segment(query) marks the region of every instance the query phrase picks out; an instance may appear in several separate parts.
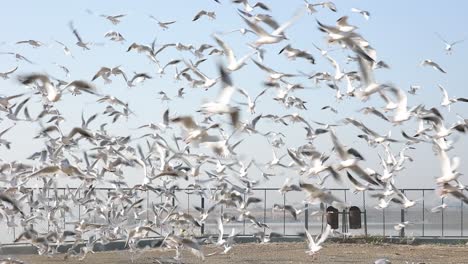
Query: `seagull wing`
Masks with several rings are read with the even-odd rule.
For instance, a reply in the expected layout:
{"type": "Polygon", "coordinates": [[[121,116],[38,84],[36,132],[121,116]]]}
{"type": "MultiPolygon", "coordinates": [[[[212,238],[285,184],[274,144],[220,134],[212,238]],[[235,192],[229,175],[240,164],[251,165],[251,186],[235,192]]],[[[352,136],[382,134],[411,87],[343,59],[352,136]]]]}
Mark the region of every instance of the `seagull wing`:
{"type": "Polygon", "coordinates": [[[272,35],[280,35],[297,20],[303,15],[305,10],[304,9],[300,9],[290,20],[286,22],[282,25],[272,32],[272,35]]]}
{"type": "Polygon", "coordinates": [[[314,239],[307,229],[306,228],[305,232],[307,236],[309,243],[308,241],[308,245],[309,249],[315,248],[316,246],[315,240],[314,239]]]}
{"type": "Polygon", "coordinates": [[[261,69],[271,74],[276,73],[276,71],[275,71],[261,63],[256,61],[257,60],[252,59],[253,62],[261,69]]]}
{"type": "Polygon", "coordinates": [[[348,154],[346,150],[345,150],[343,145],[341,145],[341,144],[336,136],[334,131],[332,130],[330,130],[330,134],[336,151],[337,151],[339,155],[342,160],[346,160],[348,158],[348,154]]]}
{"type": "Polygon", "coordinates": [[[40,176],[46,174],[50,174],[55,173],[61,170],[60,169],[58,166],[47,166],[29,175],[28,178],[34,177],[36,176],[40,176]]]}
{"type": "Polygon", "coordinates": [[[321,235],[319,240],[318,240],[316,244],[319,245],[323,243],[327,239],[331,232],[331,226],[329,225],[328,224],[325,230],[321,235]]]}
{"type": "Polygon", "coordinates": [[[449,99],[448,93],[446,89],[441,85],[439,83],[438,87],[441,91],[443,95],[443,99],[444,101],[448,101],[449,99]]]}
{"type": "Polygon", "coordinates": [[[244,16],[240,15],[241,17],[245,22],[257,35],[262,36],[269,36],[269,33],[268,33],[262,28],[258,25],[252,22],[246,18],[244,16]]]}
{"type": "Polygon", "coordinates": [[[224,68],[225,67],[220,66],[219,69],[223,86],[221,91],[217,98],[217,102],[221,104],[227,105],[229,102],[235,90],[234,86],[232,85],[232,81],[229,75],[224,68]]]}
{"type": "Polygon", "coordinates": [[[235,55],[234,55],[233,51],[226,43],[216,36],[214,36],[215,39],[218,44],[223,50],[228,60],[228,64],[234,64],[236,61],[235,55]]]}

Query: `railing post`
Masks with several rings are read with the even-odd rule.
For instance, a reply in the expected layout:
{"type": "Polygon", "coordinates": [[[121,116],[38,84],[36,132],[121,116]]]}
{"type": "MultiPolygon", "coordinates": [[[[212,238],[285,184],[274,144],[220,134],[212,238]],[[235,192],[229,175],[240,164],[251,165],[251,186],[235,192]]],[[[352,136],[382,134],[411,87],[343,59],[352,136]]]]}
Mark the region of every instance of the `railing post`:
{"type": "Polygon", "coordinates": [[[461,215],[460,213],[461,217],[461,223],[460,227],[461,233],[460,231],[460,235],[462,238],[464,234],[463,233],[463,229],[464,225],[463,223],[464,219],[463,215],[464,211],[463,213],[464,202],[463,201],[459,201],[461,202],[461,209],[460,207],[461,215]]]}
{"type": "Polygon", "coordinates": [[[425,234],[425,191],[423,188],[422,193],[423,200],[422,203],[422,236],[426,235],[425,234]]]}
{"type": "Polygon", "coordinates": [[[191,194],[187,193],[187,213],[190,214],[190,195],[191,194]]]}
{"type": "Polygon", "coordinates": [[[326,211],[326,204],[324,204],[321,201],[320,205],[322,209],[323,208],[323,211],[321,213],[321,233],[323,233],[324,227],[324,218],[326,211]],[[322,206],[323,204],[323,207],[322,206]]]}
{"type": "Polygon", "coordinates": [[[383,237],[387,236],[386,235],[385,230],[386,229],[385,224],[385,208],[382,209],[382,214],[383,220],[382,218],[383,228],[383,237]]]}
{"type": "MultiPolygon", "coordinates": [[[[405,210],[406,209],[402,208],[400,210],[400,223],[402,223],[402,225],[405,221],[405,210]]],[[[405,228],[404,226],[400,229],[400,233],[399,235],[402,239],[405,235],[405,228]]],[[[404,190],[402,190],[401,191],[404,195],[404,190]]]]}
{"type": "Polygon", "coordinates": [[[366,205],[365,192],[366,191],[362,192],[363,200],[363,206],[364,222],[364,228],[366,238],[368,236],[367,221],[367,216],[366,205]]]}
{"type": "MultiPolygon", "coordinates": [[[[66,227],[66,213],[68,212],[64,211],[63,220],[63,228],[65,231],[66,227]]],[[[64,197],[65,199],[66,194],[66,190],[64,187],[63,191],[64,197]]]]}
{"type": "MultiPolygon", "coordinates": [[[[442,206],[441,217],[441,229],[442,237],[444,237],[444,210],[445,210],[442,206]]],[[[442,204],[444,204],[444,198],[442,198],[442,204]]]]}
{"type": "Polygon", "coordinates": [[[173,196],[171,202],[172,202],[172,206],[174,209],[175,205],[175,200],[176,192],[175,194],[176,190],[174,188],[173,192],[173,196]]]}
{"type": "MultiPolygon", "coordinates": [[[[164,225],[160,224],[160,234],[163,234],[163,226],[164,225]]],[[[160,197],[160,203],[163,203],[163,198],[161,194],[160,197]]],[[[166,204],[167,198],[165,202],[164,200],[164,204],[166,204]]],[[[159,215],[158,217],[158,222],[159,220],[159,215]]]]}
{"type": "MultiPolygon", "coordinates": [[[[283,235],[286,235],[285,231],[286,229],[286,210],[283,210],[283,235]]],[[[283,209],[286,204],[286,193],[284,193],[283,196],[283,209]]]]}
{"type": "MultiPolygon", "coordinates": [[[[50,203],[49,190],[51,189],[47,188],[47,205],[48,209],[46,210],[50,210],[50,203]]],[[[47,232],[51,231],[50,230],[50,224],[49,217],[47,217],[47,232]]],[[[44,187],[42,188],[45,188],[45,184],[44,182],[44,187]]]]}
{"type": "Polygon", "coordinates": [[[307,203],[305,204],[304,215],[304,219],[305,229],[308,230],[309,228],[309,204],[307,203]]]}
{"type": "MultiPolygon", "coordinates": [[[[263,223],[266,224],[266,205],[267,191],[268,190],[264,189],[264,203],[263,218],[263,223]]],[[[264,233],[266,230],[266,228],[264,224],[263,231],[264,233]]]]}
{"type": "MultiPolygon", "coordinates": [[[[245,235],[246,227],[246,221],[244,216],[243,218],[243,235],[245,235]]],[[[243,195],[243,199],[245,202],[246,197],[245,192],[243,195]]]]}
{"type": "MultiPolygon", "coordinates": [[[[31,205],[33,204],[34,198],[34,193],[33,189],[31,189],[30,194],[30,212],[32,216],[33,211],[33,207],[31,205]]],[[[31,225],[34,230],[34,227],[32,223],[34,223],[34,221],[31,221],[31,225]]]]}
{"type": "Polygon", "coordinates": [[[81,220],[81,191],[78,191],[78,222],[82,221],[81,220]]]}
{"type": "MultiPolygon", "coordinates": [[[[203,196],[201,196],[201,204],[200,208],[201,207],[203,212],[204,212],[205,206],[205,201],[203,196]]],[[[201,234],[203,237],[205,230],[205,225],[203,222],[201,225],[201,234]]]]}
{"type": "MultiPolygon", "coordinates": [[[[345,207],[342,212],[342,232],[343,234],[347,233],[347,219],[346,217],[347,211],[345,207]]],[[[347,203],[347,196],[346,189],[342,190],[344,191],[344,201],[346,205],[347,203]]]]}
{"type": "Polygon", "coordinates": [[[148,223],[149,220],[149,191],[150,190],[146,189],[146,219],[148,223]]]}

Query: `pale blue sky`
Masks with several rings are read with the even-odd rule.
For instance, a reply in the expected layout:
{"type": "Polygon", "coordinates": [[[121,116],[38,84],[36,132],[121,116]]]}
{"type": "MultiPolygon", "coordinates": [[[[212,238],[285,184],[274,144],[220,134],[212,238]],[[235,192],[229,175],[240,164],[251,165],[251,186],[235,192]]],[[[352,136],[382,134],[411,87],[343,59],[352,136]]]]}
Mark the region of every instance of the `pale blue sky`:
{"type": "MultiPolygon", "coordinates": [[[[126,129],[135,127],[142,123],[160,122],[162,113],[169,105],[160,103],[157,92],[163,90],[172,98],[180,87],[187,87],[187,100],[173,100],[169,106],[172,114],[190,114],[197,110],[201,102],[214,97],[219,89],[217,85],[207,92],[191,90],[184,82],[175,83],[172,78],[174,71],[170,68],[162,79],[157,75],[155,66],[143,55],[125,51],[132,42],[149,44],[156,36],[159,44],[180,42],[198,47],[202,43],[215,44],[210,35],[214,32],[234,30],[246,26],[236,13],[237,6],[225,0],[220,5],[211,0],[172,1],[19,1],[4,2],[0,11],[0,22],[3,26],[0,51],[16,51],[38,64],[30,65],[6,55],[0,55],[0,71],[5,71],[19,64],[18,74],[34,71],[44,72],[66,79],[62,72],[53,62],[65,65],[71,70],[71,79],[90,79],[101,66],[113,67],[121,64],[129,76],[134,72],[147,72],[155,78],[142,85],[128,89],[118,76],[111,85],[106,85],[100,80],[95,82],[101,93],[114,95],[127,101],[137,114],[132,120],[113,126],[123,135],[144,133],[126,129]],[[75,45],[76,40],[67,26],[71,19],[84,40],[104,44],[85,51],[75,45]],[[104,39],[104,34],[111,29],[119,31],[128,40],[123,45],[104,39]],[[128,14],[116,27],[100,16],[87,14],[86,8],[97,14],[115,15],[128,14]],[[205,17],[196,22],[190,21],[200,9],[217,12],[217,20],[211,21],[205,17]],[[33,39],[48,43],[48,47],[34,49],[26,45],[15,45],[15,41],[33,39]],[[176,20],[169,30],[163,31],[147,15],[152,15],[163,21],[176,20]],[[64,42],[71,48],[75,58],[66,57],[54,39],[64,42]]],[[[289,62],[277,53],[287,42],[266,47],[267,52],[265,63],[278,70],[295,73],[298,69],[307,72],[334,70],[313,47],[312,43],[325,48],[324,34],[317,30],[315,19],[330,25],[341,16],[348,14],[350,23],[359,27],[358,32],[362,34],[377,51],[378,57],[390,64],[391,70],[378,70],[378,80],[391,82],[405,90],[413,83],[423,87],[418,96],[409,96],[409,106],[424,104],[428,107],[440,105],[441,96],[436,84],[445,85],[451,97],[468,97],[466,90],[466,73],[468,53],[468,42],[456,46],[452,55],[445,54],[443,43],[435,36],[436,31],[450,41],[468,37],[466,12],[468,5],[467,1],[335,1],[339,13],[319,8],[318,13],[304,16],[286,32],[295,47],[310,51],[317,59],[317,65],[310,65],[300,61],[289,62]],[[439,63],[448,73],[444,75],[430,68],[418,66],[423,59],[431,59],[439,63]],[[368,22],[361,15],[349,12],[351,7],[367,10],[372,14],[368,22]]],[[[346,116],[363,117],[355,111],[366,105],[382,105],[381,100],[372,100],[364,104],[354,99],[336,103],[333,91],[325,87],[319,89],[303,91],[296,93],[308,102],[309,111],[301,112],[307,119],[332,123],[346,116]],[[331,104],[340,111],[339,116],[319,110],[323,105],[331,104]]],[[[416,162],[407,164],[408,169],[397,176],[399,187],[432,187],[439,172],[438,161],[428,144],[410,152],[416,162]]],[[[4,137],[14,142],[12,150],[0,149],[0,157],[7,160],[22,159],[44,145],[40,140],[29,141],[40,128],[29,124],[19,124],[4,137]]],[[[79,124],[82,108],[88,116],[97,111],[103,111],[104,106],[93,103],[96,98],[90,96],[76,97],[68,96],[57,105],[68,119],[62,126],[69,127],[79,124]]],[[[245,68],[233,74],[234,83],[255,95],[262,89],[261,82],[267,76],[250,62],[245,68]]],[[[367,166],[378,169],[376,149],[371,149],[355,136],[358,132],[355,128],[347,127],[336,130],[346,144],[356,146],[367,158],[367,166]]],[[[240,150],[247,157],[255,155],[259,161],[268,161],[272,151],[261,137],[255,136],[242,144],[240,150]]],[[[303,7],[303,0],[291,1],[264,1],[271,7],[273,17],[281,23],[291,17],[298,8],[303,7]]],[[[304,143],[302,126],[283,128],[266,122],[259,127],[264,130],[270,129],[288,131],[287,146],[296,147],[304,143]]],[[[250,50],[245,44],[255,39],[250,35],[233,34],[221,37],[233,47],[238,57],[250,50]]],[[[400,138],[400,127],[393,127],[372,117],[363,118],[365,124],[383,134],[390,128],[395,137],[400,138]]],[[[258,113],[272,112],[282,114],[297,112],[294,108],[284,112],[276,103],[265,97],[259,104],[258,113]]],[[[0,93],[6,95],[27,91],[15,83],[14,79],[6,81],[0,80],[0,93]]],[[[450,114],[443,110],[448,124],[455,121],[455,112],[466,117],[468,106],[455,103],[450,114]]],[[[186,53],[180,54],[172,48],[158,57],[162,63],[181,57],[188,59],[193,57],[186,53]]],[[[451,156],[458,155],[465,161],[468,144],[462,136],[451,156]]],[[[356,70],[355,64],[345,65],[345,52],[338,50],[330,53],[346,70],[356,70]]],[[[212,59],[199,67],[211,77],[217,74],[214,67],[216,59],[212,59]]],[[[321,151],[327,151],[331,148],[329,138],[326,134],[315,142],[321,151]]],[[[468,167],[463,161],[459,171],[466,174],[468,167]]],[[[413,122],[404,128],[411,132],[415,127],[413,122]]],[[[11,122],[2,120],[1,127],[6,128],[11,122]]],[[[394,145],[394,152],[398,151],[403,145],[394,145]]],[[[306,80],[297,79],[309,86],[313,85],[306,80]]],[[[251,118],[244,112],[243,120],[251,118]]]]}

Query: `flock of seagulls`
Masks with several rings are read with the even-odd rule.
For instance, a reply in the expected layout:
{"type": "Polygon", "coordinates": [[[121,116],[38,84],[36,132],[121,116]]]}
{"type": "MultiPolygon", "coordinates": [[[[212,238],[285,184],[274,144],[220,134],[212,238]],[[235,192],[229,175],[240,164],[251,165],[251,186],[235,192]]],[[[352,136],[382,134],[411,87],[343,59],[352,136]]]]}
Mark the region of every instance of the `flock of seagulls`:
{"type": "MultiPolygon", "coordinates": [[[[124,239],[132,253],[142,251],[137,242],[151,234],[162,237],[161,247],[176,251],[175,258],[179,260],[181,250],[187,250],[202,259],[211,255],[228,253],[234,245],[237,233],[234,227],[225,234],[226,224],[245,220],[259,231],[254,235],[260,243],[267,243],[281,235],[270,231],[268,224],[255,217],[251,209],[263,199],[255,196],[251,189],[283,174],[278,171],[286,171],[290,175],[278,190],[282,194],[295,191],[304,194],[304,203],[329,204],[342,209],[350,206],[326,189],[327,182],[334,181],[358,192],[370,192],[378,209],[394,204],[406,209],[418,204],[398,189],[397,180],[408,162],[412,162],[411,150],[429,144],[440,161],[440,174],[434,182],[440,196],[468,202],[458,168],[461,160],[450,152],[455,148],[452,138],[468,132],[468,120],[461,116],[456,123],[449,124],[442,108],[450,109],[451,104],[468,102],[468,98],[450,97],[442,84],[438,86],[443,95],[440,106],[411,105],[421,86],[415,85],[408,91],[376,79],[375,71],[389,69],[388,64],[378,59],[376,50],[343,15],[333,26],[316,20],[317,33],[324,37],[327,45],[313,44],[314,50],[299,50],[287,30],[301,19],[308,19],[318,12],[338,12],[337,6],[329,1],[317,3],[305,2],[288,21],[279,24],[272,15],[272,9],[263,2],[251,3],[247,0],[232,0],[239,24],[220,33],[206,34],[206,42],[198,46],[181,42],[143,44],[126,39],[118,30],[119,24],[132,17],[125,14],[99,16],[112,24],[114,29],[105,33],[106,45],[127,45],[121,48],[122,54],[138,57],[145,54],[152,70],[130,74],[123,66],[101,66],[94,75],[75,79],[67,67],[59,64],[65,75],[63,79],[44,73],[20,71],[24,64],[39,65],[51,62],[33,62],[19,53],[7,51],[0,54],[15,56],[17,63],[0,73],[3,81],[10,80],[18,86],[0,99],[0,120],[4,127],[0,133],[0,147],[13,152],[19,143],[7,140],[20,122],[40,129],[34,139],[43,142],[42,148],[34,150],[25,161],[0,162],[1,189],[0,216],[8,225],[22,228],[15,241],[27,242],[37,247],[40,254],[53,255],[64,241],[74,241],[64,258],[84,258],[93,251],[94,244],[124,239]],[[171,89],[159,91],[160,99],[167,106],[167,110],[155,116],[151,123],[141,124],[133,134],[125,135],[110,127],[123,124],[137,115],[125,98],[117,98],[107,86],[120,86],[131,89],[156,81],[157,77],[175,80],[178,89],[173,98],[171,89]],[[337,102],[355,101],[362,105],[360,112],[378,117],[380,121],[401,128],[401,137],[372,129],[363,120],[359,120],[339,111],[337,105],[320,106],[322,110],[345,116],[337,122],[329,124],[312,120],[306,113],[317,102],[309,102],[298,94],[311,93],[323,85],[332,89],[337,102]],[[215,98],[207,97],[193,115],[178,115],[170,103],[214,89],[220,91],[215,98]],[[367,157],[356,147],[346,145],[339,132],[341,126],[350,131],[357,129],[359,140],[364,140],[379,158],[379,163],[372,168],[366,163],[367,157]],[[196,207],[196,212],[189,213],[180,206],[174,191],[183,186],[189,186],[192,193],[209,200],[212,205],[209,209],[196,207]],[[59,103],[79,100],[82,96],[104,109],[85,118],[84,109],[72,119],[63,115],[59,103]],[[242,153],[238,148],[252,137],[268,144],[273,154],[270,160],[263,163],[242,153]],[[241,87],[234,82],[236,73],[246,70],[247,65],[260,69],[263,86],[259,92],[253,87],[241,87]],[[331,65],[335,72],[319,71],[309,75],[294,67],[293,60],[303,60],[312,68],[319,59],[331,65]],[[209,219],[215,219],[218,226],[218,237],[199,238],[193,233],[209,219]],[[236,48],[226,39],[226,34],[241,33],[238,37],[252,49],[241,57],[236,48]],[[268,57],[284,55],[291,61],[288,73],[276,70],[277,65],[268,65],[268,57]],[[61,217],[73,218],[72,208],[85,208],[81,220],[66,222],[74,228],[64,228],[61,217]],[[130,187],[126,180],[130,169],[141,171],[143,181],[130,187]],[[69,178],[81,183],[76,190],[67,187],[64,194],[59,194],[56,187],[69,178]],[[261,104],[267,101],[276,104],[282,115],[262,112],[261,104]],[[347,69],[354,63],[355,71],[344,70],[345,63],[333,58],[337,49],[348,55],[347,69]],[[330,141],[330,148],[322,151],[313,143],[318,137],[330,141]],[[107,197],[101,197],[95,189],[101,185],[113,186],[107,197]],[[285,127],[297,127],[306,133],[290,135],[281,133],[285,127]],[[287,147],[288,137],[303,138],[304,145],[287,147]],[[143,192],[149,192],[159,197],[143,207],[143,192]],[[164,61],[161,54],[170,49],[179,57],[164,61]],[[35,230],[36,225],[45,221],[50,221],[49,231],[35,230]],[[210,62],[217,67],[216,74],[205,69],[210,62]],[[205,252],[204,244],[214,244],[214,252],[205,252]],[[221,206],[234,209],[228,213],[218,213],[221,206]],[[276,44],[283,46],[279,51],[271,51],[276,44]],[[84,241],[87,245],[78,249],[78,245],[84,241]]],[[[62,48],[65,56],[79,61],[81,54],[98,49],[98,43],[82,37],[73,22],[69,22],[70,40],[52,40],[62,48]]],[[[334,231],[329,226],[315,238],[306,230],[308,246],[307,254],[316,255],[334,231]]],[[[285,211],[295,219],[301,214],[308,213],[302,206],[274,204],[273,210],[285,211]]],[[[194,15],[191,23],[210,23],[217,18],[215,11],[202,10],[194,15]]],[[[32,54],[54,46],[37,40],[19,40],[14,45],[30,45],[32,54]]],[[[175,31],[178,20],[161,21],[149,14],[148,25],[155,22],[162,31],[175,31]]],[[[430,66],[441,73],[448,74],[438,63],[425,58],[420,65],[430,66]]],[[[369,11],[353,8],[351,12],[370,20],[369,11]]],[[[444,41],[447,53],[452,53],[454,46],[462,41],[450,42],[444,41]]],[[[447,206],[443,205],[432,209],[435,214],[447,206]]],[[[394,229],[403,228],[410,223],[399,223],[394,229]]]]}

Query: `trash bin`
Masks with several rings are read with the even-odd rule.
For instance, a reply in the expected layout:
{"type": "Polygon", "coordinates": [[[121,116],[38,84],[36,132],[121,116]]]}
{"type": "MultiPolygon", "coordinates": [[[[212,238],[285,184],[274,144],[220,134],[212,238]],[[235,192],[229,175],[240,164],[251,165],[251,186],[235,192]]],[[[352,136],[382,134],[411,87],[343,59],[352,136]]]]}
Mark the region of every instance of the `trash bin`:
{"type": "Polygon", "coordinates": [[[334,208],[333,206],[329,206],[326,210],[326,216],[327,224],[331,226],[332,229],[338,229],[339,224],[338,215],[338,209],[334,208]]]}
{"type": "Polygon", "coordinates": [[[361,211],[359,207],[355,206],[351,206],[349,209],[349,228],[352,229],[359,229],[362,227],[361,222],[361,211]]]}

